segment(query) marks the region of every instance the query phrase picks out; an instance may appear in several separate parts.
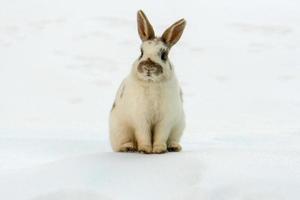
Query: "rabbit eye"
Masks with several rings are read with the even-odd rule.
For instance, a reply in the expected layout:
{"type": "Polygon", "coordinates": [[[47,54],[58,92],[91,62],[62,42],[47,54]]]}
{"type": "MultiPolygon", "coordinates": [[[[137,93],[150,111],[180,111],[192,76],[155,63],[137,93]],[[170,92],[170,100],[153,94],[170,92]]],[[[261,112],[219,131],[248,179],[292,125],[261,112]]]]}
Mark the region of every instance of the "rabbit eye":
{"type": "Polygon", "coordinates": [[[143,56],[143,49],[140,49],[141,53],[139,58],[140,60],[143,56]]]}
{"type": "Polygon", "coordinates": [[[166,61],[168,56],[168,53],[166,51],[162,51],[161,54],[161,59],[164,61],[166,61]]]}

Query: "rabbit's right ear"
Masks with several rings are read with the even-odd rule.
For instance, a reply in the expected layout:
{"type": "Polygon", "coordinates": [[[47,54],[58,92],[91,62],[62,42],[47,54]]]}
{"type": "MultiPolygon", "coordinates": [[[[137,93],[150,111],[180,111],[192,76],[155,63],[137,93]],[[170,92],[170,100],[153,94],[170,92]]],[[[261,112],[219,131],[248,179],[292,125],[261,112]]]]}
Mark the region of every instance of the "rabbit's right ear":
{"type": "Polygon", "coordinates": [[[139,10],[137,14],[137,18],[138,30],[139,35],[142,41],[150,40],[155,38],[155,34],[152,26],[146,16],[142,10],[139,10]]]}

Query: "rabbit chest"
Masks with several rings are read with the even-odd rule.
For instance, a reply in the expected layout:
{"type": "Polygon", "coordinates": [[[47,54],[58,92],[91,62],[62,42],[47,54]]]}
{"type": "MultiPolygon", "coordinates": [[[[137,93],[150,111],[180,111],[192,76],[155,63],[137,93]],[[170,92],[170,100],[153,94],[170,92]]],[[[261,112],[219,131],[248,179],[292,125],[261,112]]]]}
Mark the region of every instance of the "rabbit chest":
{"type": "Polygon", "coordinates": [[[144,119],[153,123],[154,123],[172,115],[173,112],[177,112],[180,109],[181,105],[179,98],[178,92],[178,88],[173,85],[162,83],[164,84],[155,84],[149,83],[142,85],[134,85],[136,84],[129,85],[127,92],[128,107],[128,111],[133,118],[144,119]]]}

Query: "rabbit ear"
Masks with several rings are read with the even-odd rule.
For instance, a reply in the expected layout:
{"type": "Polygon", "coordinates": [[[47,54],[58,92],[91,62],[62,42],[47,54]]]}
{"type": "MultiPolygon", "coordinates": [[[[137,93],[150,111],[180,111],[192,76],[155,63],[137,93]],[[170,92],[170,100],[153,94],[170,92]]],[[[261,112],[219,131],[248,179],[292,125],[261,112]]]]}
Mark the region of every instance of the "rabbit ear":
{"type": "Polygon", "coordinates": [[[139,10],[137,14],[137,18],[138,30],[139,35],[142,41],[143,41],[155,38],[155,34],[152,26],[146,16],[142,10],[139,10]]]}
{"type": "Polygon", "coordinates": [[[182,34],[186,24],[186,21],[184,19],[180,19],[180,20],[176,22],[172,25],[164,32],[162,36],[162,40],[170,47],[177,43],[177,42],[180,38],[182,34]]]}

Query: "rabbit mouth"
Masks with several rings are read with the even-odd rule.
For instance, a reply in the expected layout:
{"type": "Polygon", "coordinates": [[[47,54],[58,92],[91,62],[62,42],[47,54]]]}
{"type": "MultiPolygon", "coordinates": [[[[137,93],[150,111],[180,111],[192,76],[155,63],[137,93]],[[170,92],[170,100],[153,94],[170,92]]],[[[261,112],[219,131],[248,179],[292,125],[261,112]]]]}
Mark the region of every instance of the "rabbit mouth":
{"type": "Polygon", "coordinates": [[[147,80],[151,80],[154,79],[154,76],[151,76],[153,75],[147,72],[145,75],[144,75],[147,80]]]}
{"type": "Polygon", "coordinates": [[[152,72],[147,71],[143,73],[140,73],[141,77],[141,79],[146,81],[149,82],[154,82],[158,80],[160,78],[152,72]]]}
{"type": "Polygon", "coordinates": [[[145,71],[141,73],[138,73],[137,75],[138,79],[143,80],[141,81],[152,82],[160,82],[163,78],[163,76],[161,75],[156,75],[156,74],[152,72],[145,71]]]}

